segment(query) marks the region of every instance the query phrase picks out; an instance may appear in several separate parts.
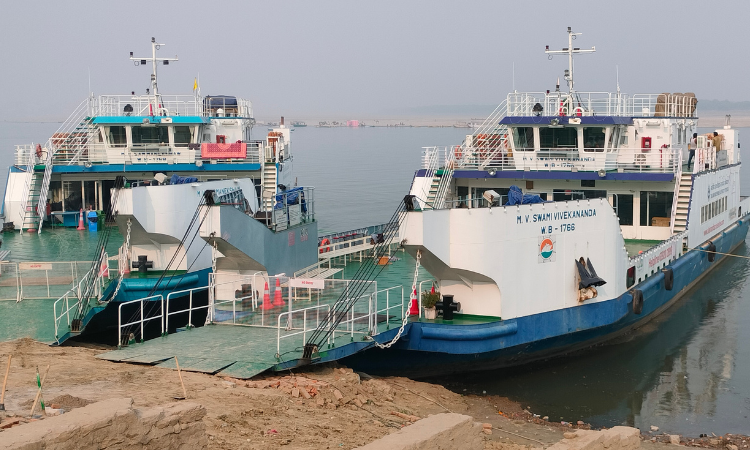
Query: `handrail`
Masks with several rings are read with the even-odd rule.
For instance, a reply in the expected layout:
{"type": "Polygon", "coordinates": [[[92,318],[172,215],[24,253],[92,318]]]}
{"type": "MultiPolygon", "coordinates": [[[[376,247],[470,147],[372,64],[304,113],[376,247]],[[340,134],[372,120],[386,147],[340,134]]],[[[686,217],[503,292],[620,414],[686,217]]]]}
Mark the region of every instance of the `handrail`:
{"type": "Polygon", "coordinates": [[[322,305],[317,305],[305,308],[280,313],[277,319],[277,351],[276,356],[280,358],[280,345],[281,339],[296,336],[302,333],[303,337],[303,345],[306,341],[306,335],[308,331],[314,331],[317,327],[317,323],[319,323],[319,311],[317,315],[316,326],[308,329],[307,324],[307,310],[325,310],[326,314],[330,314],[330,305],[326,304],[322,305]],[[300,313],[301,311],[303,315],[303,326],[302,331],[281,336],[281,329],[282,317],[286,316],[287,318],[288,330],[294,329],[291,326],[294,313],[300,313]]]}
{"type": "Polygon", "coordinates": [[[677,155],[677,161],[674,174],[675,178],[673,195],[673,199],[671,211],[670,228],[670,235],[674,234],[674,230],[679,196],[681,183],[682,173],[682,152],[680,151],[677,155]]]}
{"type": "Polygon", "coordinates": [[[168,324],[169,316],[181,313],[188,312],[188,327],[193,327],[192,320],[192,314],[193,310],[208,309],[211,305],[207,302],[206,306],[201,306],[194,308],[192,307],[193,299],[193,292],[208,290],[211,286],[202,286],[195,288],[187,289],[179,291],[171,292],[167,295],[166,299],[165,314],[163,330],[164,331],[168,332],[169,328],[168,324]],[[169,302],[172,297],[178,294],[183,294],[185,293],[189,293],[189,305],[187,309],[171,312],[169,310],[169,302]]]}
{"type": "Polygon", "coordinates": [[[141,342],[143,342],[145,333],[145,323],[155,319],[161,319],[162,335],[164,334],[164,296],[160,294],[120,303],[118,307],[118,348],[121,348],[122,344],[122,329],[127,326],[140,324],[141,336],[141,342]],[[134,303],[140,302],[140,319],[130,323],[122,324],[122,310],[123,306],[134,303]],[[158,298],[162,301],[160,302],[161,310],[159,315],[152,316],[144,319],[144,302],[153,298],[158,298]]]}

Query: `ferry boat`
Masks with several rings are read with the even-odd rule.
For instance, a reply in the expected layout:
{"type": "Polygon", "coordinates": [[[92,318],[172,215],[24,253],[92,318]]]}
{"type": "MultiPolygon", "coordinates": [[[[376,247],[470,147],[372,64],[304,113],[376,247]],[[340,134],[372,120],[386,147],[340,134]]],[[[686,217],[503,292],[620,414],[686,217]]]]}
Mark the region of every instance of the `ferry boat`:
{"type": "Polygon", "coordinates": [[[573,56],[592,51],[573,47],[573,40],[581,34],[568,29],[568,48],[546,51],[548,56],[567,55],[570,67],[564,72],[569,91],[554,90],[510,93],[484,124],[457,146],[424,148],[423,167],[417,171],[405,202],[408,209],[399,234],[406,249],[435,279],[440,300],[436,306],[436,318],[428,320],[422,307],[405,327],[400,339],[388,349],[375,348],[343,362],[369,373],[397,373],[402,376],[430,376],[519,365],[591,347],[639,327],[671,306],[741,245],[747,236],[750,198],[740,196],[740,147],[738,131],[728,123],[708,136],[697,135],[696,96],[682,93],[640,94],[581,92],[574,89],[573,56]]]}
{"type": "MultiPolygon", "coordinates": [[[[74,280],[72,288],[55,303],[55,335],[58,343],[82,333],[100,333],[116,326],[119,305],[142,297],[184,292],[174,303],[178,308],[182,300],[206,303],[206,288],[216,257],[200,238],[192,245],[203,221],[196,219],[200,206],[206,202],[205,192],[213,192],[212,202],[231,204],[272,233],[278,227],[273,212],[279,202],[275,196],[294,187],[291,129],[284,125],[284,118],[261,139],[253,139],[252,131],[255,121],[250,101],[227,95],[202,96],[196,78],[191,95],[162,95],[156,69],[178,60],[156,56],[162,44],[152,38],[150,57],[129,56],[136,66],[151,64],[151,86],[144,95],[104,95],[86,98],[44,145],[17,145],[14,165],[10,167],[3,205],[4,220],[21,232],[42,241],[50,237],[41,230],[50,225],[77,227],[87,233],[98,229],[100,245],[88,273],[74,280]],[[117,227],[124,241],[118,255],[108,255],[104,248],[117,227]],[[94,223],[107,220],[110,226],[94,223]]],[[[293,270],[310,264],[310,258],[296,261],[277,258],[272,267],[293,270]]],[[[255,228],[247,234],[262,241],[266,238],[255,228]]]]}

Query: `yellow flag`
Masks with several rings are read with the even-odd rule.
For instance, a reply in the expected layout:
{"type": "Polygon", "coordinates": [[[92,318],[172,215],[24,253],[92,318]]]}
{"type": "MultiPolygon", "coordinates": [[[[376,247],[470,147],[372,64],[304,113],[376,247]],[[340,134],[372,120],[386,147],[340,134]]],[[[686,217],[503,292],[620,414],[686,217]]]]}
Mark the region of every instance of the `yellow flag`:
{"type": "Polygon", "coordinates": [[[198,87],[197,78],[195,78],[194,83],[193,89],[194,91],[197,90],[198,87]]]}

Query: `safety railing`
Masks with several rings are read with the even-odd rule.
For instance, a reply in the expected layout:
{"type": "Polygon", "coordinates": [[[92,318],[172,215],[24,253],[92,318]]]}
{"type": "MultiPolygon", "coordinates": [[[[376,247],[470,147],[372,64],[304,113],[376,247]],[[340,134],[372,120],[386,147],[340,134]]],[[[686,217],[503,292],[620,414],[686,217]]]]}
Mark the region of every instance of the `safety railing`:
{"type": "MultiPolygon", "coordinates": [[[[455,158],[455,167],[478,170],[517,171],[586,171],[597,172],[601,170],[608,172],[645,172],[668,173],[677,171],[681,162],[679,158],[681,148],[665,147],[657,149],[624,148],[615,150],[609,150],[602,148],[586,148],[580,149],[541,149],[537,151],[533,149],[512,151],[507,149],[488,156],[474,148],[467,148],[461,158],[455,158]]],[[[446,147],[448,152],[456,152],[456,149],[446,147]]]]}
{"type": "Polygon", "coordinates": [[[164,333],[164,297],[161,295],[153,295],[143,298],[120,303],[118,304],[118,348],[122,346],[123,344],[122,336],[123,328],[138,325],[140,329],[141,341],[143,343],[145,336],[145,323],[158,319],[160,320],[161,330],[162,336],[164,333]],[[122,321],[122,309],[127,305],[136,304],[134,303],[139,303],[139,318],[130,322],[124,323],[122,321]],[[159,306],[158,314],[153,314],[153,310],[149,310],[150,315],[146,317],[144,314],[144,310],[145,302],[151,301],[158,298],[158,302],[154,301],[153,302],[159,306]]]}
{"type": "Polygon", "coordinates": [[[323,317],[330,313],[330,305],[325,304],[321,305],[317,305],[296,310],[284,312],[278,315],[277,322],[277,351],[276,356],[280,358],[281,341],[296,336],[302,335],[301,346],[305,345],[307,333],[314,331],[317,327],[321,320],[321,311],[323,317]],[[296,327],[293,324],[294,316],[302,315],[301,324],[296,327]],[[315,315],[312,326],[308,326],[308,312],[315,315]],[[287,318],[283,329],[286,331],[291,331],[291,333],[282,335],[282,319],[287,318]]]}
{"type": "Polygon", "coordinates": [[[87,303],[94,298],[98,299],[101,294],[103,286],[103,281],[101,277],[97,276],[95,281],[95,288],[89,298],[82,298],[85,291],[85,285],[94,273],[90,271],[83,276],[79,282],[54,302],[53,307],[55,334],[56,339],[59,341],[63,318],[67,327],[67,331],[70,331],[70,327],[72,322],[71,315],[71,310],[73,313],[73,320],[77,317],[82,308],[84,302],[87,303]],[[71,306],[71,298],[74,298],[73,304],[71,306]],[[58,307],[60,311],[58,315],[58,307]]]}
{"type": "Polygon", "coordinates": [[[222,98],[204,98],[191,95],[169,95],[159,94],[158,99],[153,95],[101,95],[93,106],[94,115],[101,116],[189,116],[214,117],[232,117],[253,118],[252,103],[244,99],[235,99],[236,103],[230,104],[226,102],[222,104],[215,103],[222,98]]]}
{"type": "Polygon", "coordinates": [[[270,227],[275,231],[284,231],[290,227],[315,221],[315,200],[313,187],[299,187],[275,194],[273,199],[274,205],[271,214],[270,227]]]}
{"type": "Polygon", "coordinates": [[[372,336],[379,334],[378,325],[381,315],[384,314],[386,323],[390,323],[390,309],[400,309],[399,321],[403,319],[404,315],[407,314],[407,306],[404,302],[404,295],[405,291],[403,286],[396,286],[377,291],[370,295],[368,320],[369,334],[372,336]],[[385,299],[385,306],[379,309],[379,305],[383,304],[380,298],[384,293],[385,299]],[[392,300],[393,292],[396,296],[396,301],[392,300]]]}
{"type": "Polygon", "coordinates": [[[191,328],[194,327],[192,320],[193,315],[193,311],[196,311],[204,309],[208,309],[212,306],[208,303],[204,305],[193,307],[193,295],[195,292],[208,291],[210,286],[203,286],[201,287],[193,288],[179,291],[171,292],[167,295],[166,300],[164,314],[164,321],[163,332],[169,330],[169,317],[177,314],[188,313],[188,318],[187,327],[191,328]],[[188,293],[188,308],[176,311],[170,311],[169,306],[170,300],[175,297],[181,297],[188,293]]]}
{"type": "Polygon", "coordinates": [[[674,235],[644,252],[629,258],[629,267],[634,266],[636,279],[640,281],[651,275],[656,273],[674,260],[680,257],[683,253],[683,240],[687,235],[688,229],[674,235]]]}
{"type": "MultiPolygon", "coordinates": [[[[264,288],[266,283],[275,284],[275,277],[268,277],[266,272],[257,271],[253,274],[239,274],[218,272],[209,274],[208,305],[209,305],[208,322],[215,322],[236,324],[241,323],[241,313],[245,313],[246,305],[251,312],[258,308],[261,296],[260,290],[264,288]],[[245,288],[249,289],[249,294],[243,295],[245,288]],[[231,310],[225,308],[231,304],[231,310]],[[241,307],[238,311],[238,303],[241,307]],[[220,312],[222,316],[218,317],[220,312]]],[[[261,326],[265,326],[266,314],[261,314],[261,326]]]]}
{"type": "Polygon", "coordinates": [[[694,117],[697,102],[694,96],[682,94],[636,94],[632,96],[622,93],[600,92],[576,92],[572,95],[562,92],[514,92],[507,95],[508,116],[594,116],[592,115],[643,117],[694,117]]]}
{"type": "Polygon", "coordinates": [[[56,262],[0,262],[0,301],[5,300],[21,301],[27,299],[58,299],[67,292],[70,288],[75,286],[90,268],[92,262],[82,261],[58,261],[56,262]]]}
{"type": "MultiPolygon", "coordinates": [[[[81,165],[90,164],[94,165],[105,164],[146,164],[155,163],[178,164],[193,164],[197,161],[202,159],[201,155],[200,144],[173,145],[167,144],[136,144],[132,146],[118,146],[101,143],[89,143],[79,154],[67,149],[61,149],[56,152],[53,158],[53,164],[74,164],[81,165]]],[[[246,158],[232,158],[230,163],[260,164],[260,159],[259,143],[255,142],[247,142],[246,158]]],[[[19,155],[17,150],[16,160],[21,160],[27,157],[19,155]]]]}

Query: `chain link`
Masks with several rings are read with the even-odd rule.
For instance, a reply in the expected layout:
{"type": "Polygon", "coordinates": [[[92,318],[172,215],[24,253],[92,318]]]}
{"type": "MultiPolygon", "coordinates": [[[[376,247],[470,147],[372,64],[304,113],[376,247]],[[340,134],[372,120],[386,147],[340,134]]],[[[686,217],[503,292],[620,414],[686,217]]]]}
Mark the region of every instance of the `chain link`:
{"type": "MultiPolygon", "coordinates": [[[[129,218],[127,222],[127,227],[126,238],[124,246],[124,265],[127,266],[128,265],[130,249],[131,225],[131,221],[129,218]]],[[[122,265],[123,261],[118,261],[118,268],[119,276],[118,283],[114,292],[111,299],[115,299],[120,289],[124,276],[125,270],[122,265]]]]}
{"type": "Polygon", "coordinates": [[[403,333],[405,327],[408,322],[408,319],[410,315],[409,311],[411,308],[413,302],[418,302],[418,293],[416,293],[419,271],[421,255],[421,251],[417,250],[413,284],[410,295],[409,307],[403,317],[402,323],[396,336],[389,342],[385,344],[381,344],[376,341],[373,341],[378,348],[385,349],[389,348],[397,342],[403,333]]]}

